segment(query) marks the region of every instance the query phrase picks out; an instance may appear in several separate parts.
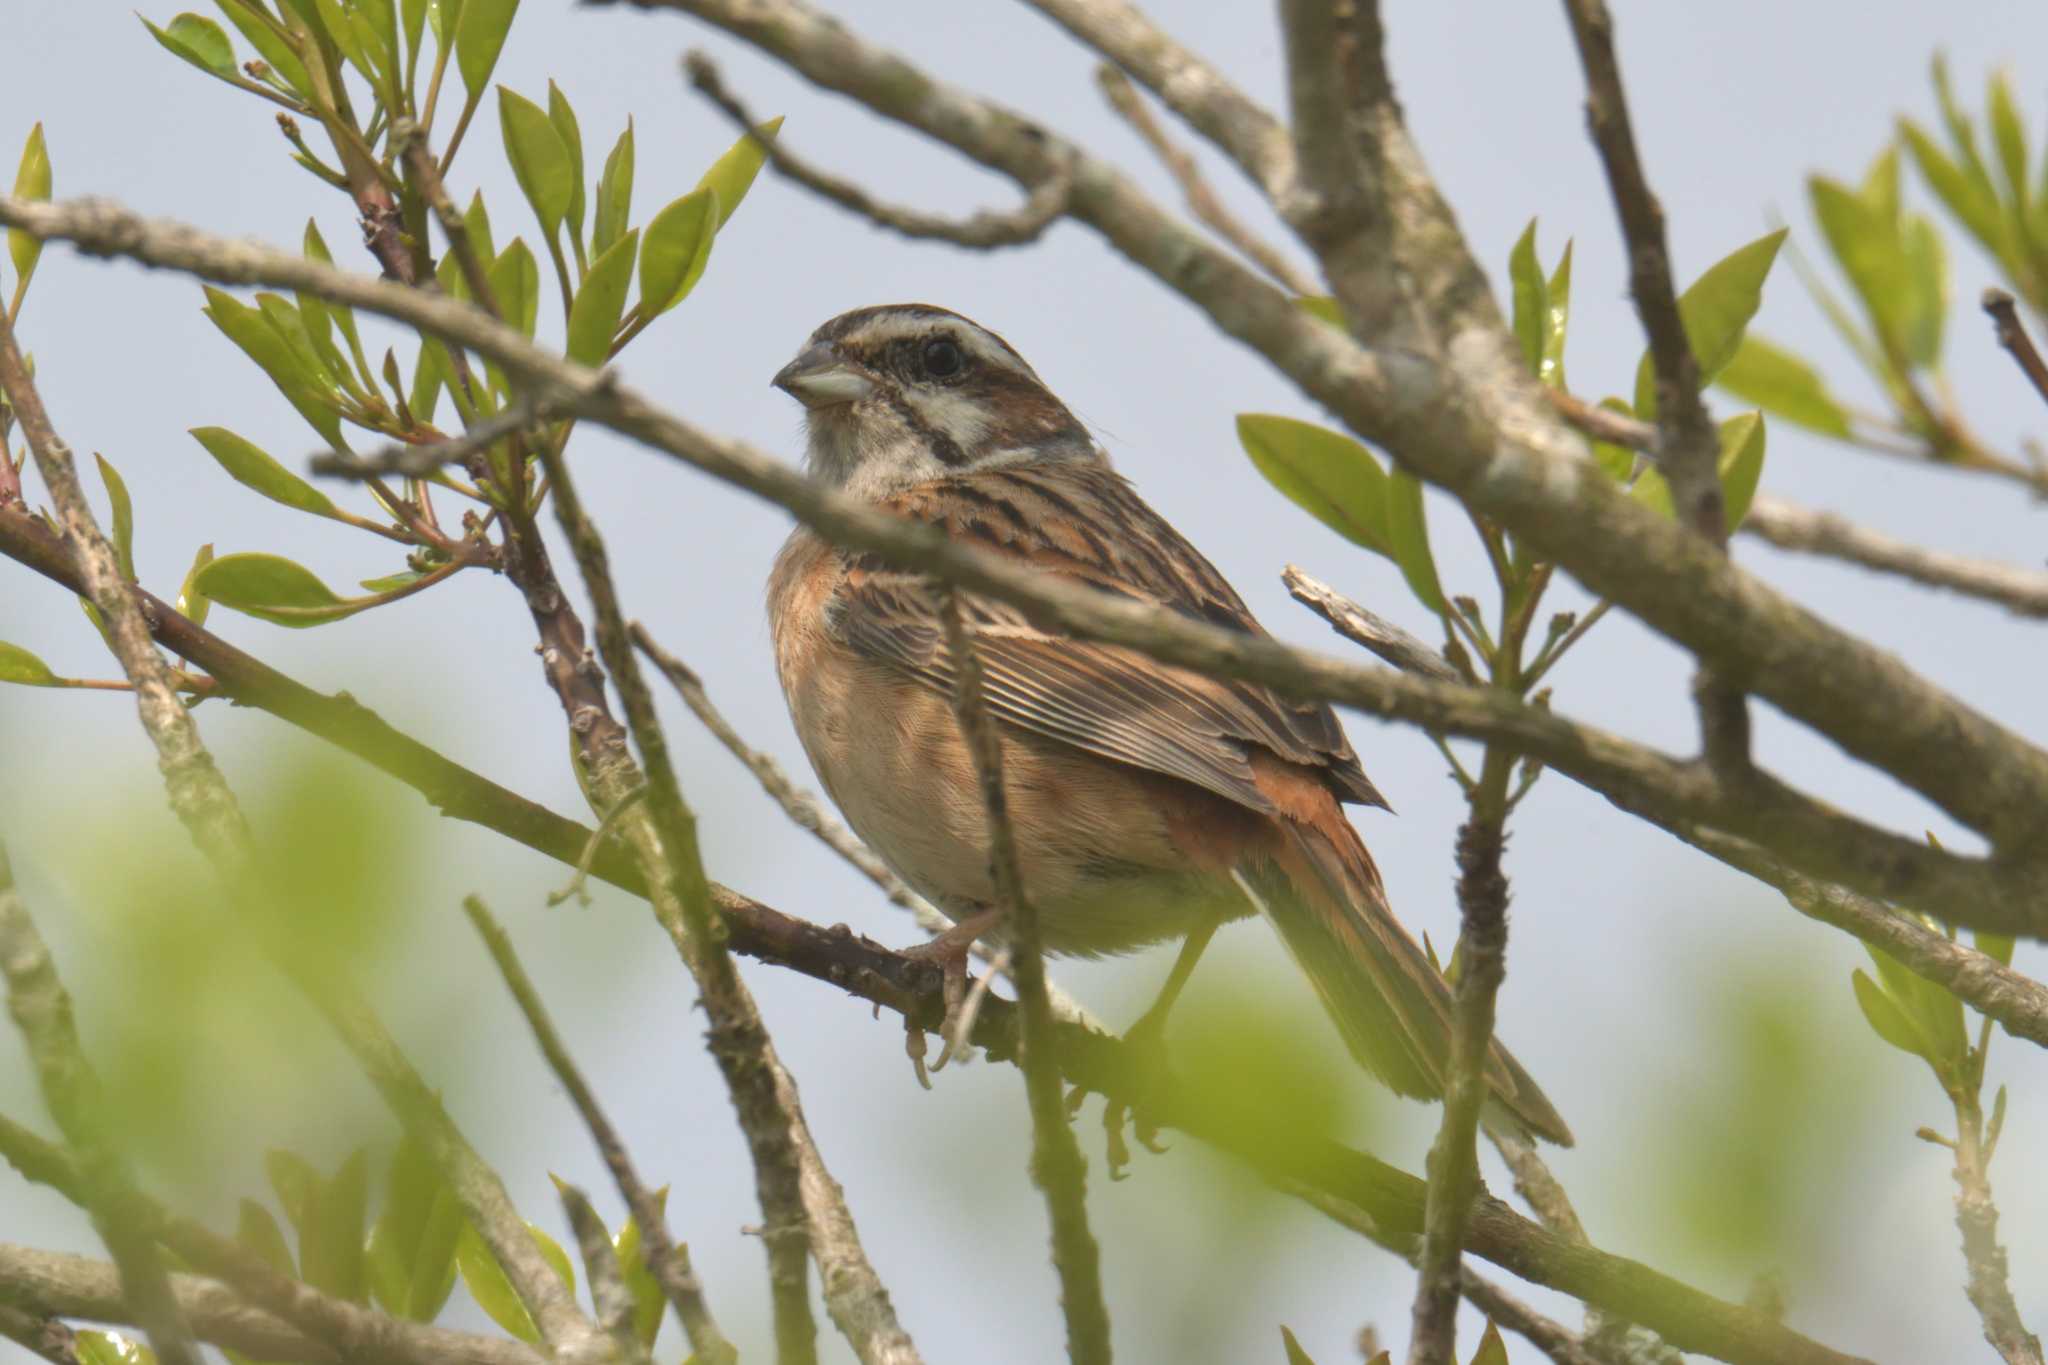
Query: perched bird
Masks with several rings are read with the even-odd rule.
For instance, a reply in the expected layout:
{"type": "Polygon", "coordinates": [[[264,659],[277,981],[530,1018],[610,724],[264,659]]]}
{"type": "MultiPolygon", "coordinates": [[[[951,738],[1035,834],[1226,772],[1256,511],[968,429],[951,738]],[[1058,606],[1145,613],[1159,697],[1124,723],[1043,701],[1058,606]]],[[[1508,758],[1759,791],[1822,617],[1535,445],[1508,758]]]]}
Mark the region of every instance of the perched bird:
{"type": "MultiPolygon", "coordinates": [[[[1217,926],[1262,912],[1305,971],[1359,1063],[1400,1094],[1431,1099],[1444,1093],[1453,1001],[1444,979],[1391,914],[1376,867],[1339,803],[1382,805],[1328,705],[1294,703],[1257,684],[1204,677],[1125,648],[1048,633],[1005,604],[963,593],[959,608],[984,670],[984,699],[1000,730],[1007,797],[1026,894],[1038,911],[1048,952],[1095,956],[1178,938],[1187,941],[1165,991],[1139,1027],[1156,1026],[1217,926]]],[[[944,308],[911,304],[857,309],[825,323],[772,382],[805,405],[810,473],[845,493],[1060,578],[1248,634],[1265,634],[1220,573],[1113,471],[1100,446],[1014,349],[994,333],[944,308]]],[[[985,806],[951,700],[954,674],[936,584],[873,555],[843,550],[800,527],[779,553],[768,598],[778,672],[797,733],[824,786],[863,840],[957,924],[952,949],[995,926],[985,806]]],[[[1523,1068],[1496,1042],[1488,1065],[1493,1120],[1568,1145],[1569,1129],[1523,1068]]]]}

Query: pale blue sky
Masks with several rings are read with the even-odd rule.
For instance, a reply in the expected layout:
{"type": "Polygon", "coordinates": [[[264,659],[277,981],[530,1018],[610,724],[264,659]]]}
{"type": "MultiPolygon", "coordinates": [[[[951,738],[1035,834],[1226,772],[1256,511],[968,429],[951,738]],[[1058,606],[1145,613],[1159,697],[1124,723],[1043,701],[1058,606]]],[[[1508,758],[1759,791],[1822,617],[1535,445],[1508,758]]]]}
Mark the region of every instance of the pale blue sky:
{"type": "MultiPolygon", "coordinates": [[[[1553,775],[1519,813],[1510,854],[1516,914],[1500,1028],[1582,1138],[1557,1164],[1597,1242],[1736,1299],[1766,1270],[1785,1279],[1794,1324],[1837,1346],[1886,1359],[1975,1358],[1943,1155],[1910,1135],[1945,1118],[1933,1081],[1862,1028],[1846,981],[1861,952],[1764,893],[1553,775]],[[1723,1006],[1776,983],[1820,1039],[1811,1107],[1699,1144],[1747,1042],[1723,1006]],[[1699,1199],[1809,1147],[1832,1153],[1776,1263],[1717,1254],[1679,1231],[1699,1199]]],[[[623,376],[701,424],[795,456],[799,415],[766,381],[818,322],[852,305],[914,298],[951,306],[1002,332],[1100,435],[1146,495],[1221,566],[1276,634],[1326,648],[1332,641],[1277,585],[1289,560],[1420,629],[1397,572],[1320,529],[1262,485],[1231,436],[1237,411],[1314,414],[1267,369],[1075,224],[1030,248],[990,256],[904,243],[765,176],[718,247],[698,293],[622,358],[623,376]]],[[[579,1180],[618,1218],[604,1174],[455,910],[477,888],[499,907],[650,1178],[676,1184],[669,1209],[730,1332],[760,1360],[768,1333],[750,1180],[680,967],[630,902],[543,910],[559,868],[446,822],[387,873],[406,934],[375,993],[536,1221],[559,1230],[545,1172],[579,1180]]],[[[2004,62],[2038,131],[2048,16],[2022,3],[1973,5],[1965,23],[1921,3],[1747,3],[1616,7],[1637,129],[1685,280],[1783,217],[1811,253],[1802,177],[1860,174],[1900,110],[1932,117],[1926,62],[1942,46],[1969,96],[2004,62]]],[[[1061,1339],[1041,1208],[1023,1173],[1027,1122],[1013,1071],[973,1066],[918,1091],[894,1030],[818,984],[747,968],[881,1274],[928,1359],[1051,1360],[1061,1339]]],[[[389,545],[287,513],[228,482],[183,431],[223,423],[299,467],[313,435],[199,314],[196,285],[48,250],[21,327],[57,423],[79,452],[103,451],[136,494],[140,576],[168,596],[198,544],[289,552],[339,584],[399,568],[389,545]]],[[[1532,213],[1546,258],[1577,241],[1570,373],[1589,397],[1628,386],[1640,347],[1604,185],[1583,131],[1577,65],[1556,7],[1454,1],[1387,5],[1395,75],[1417,137],[1480,256],[1496,273],[1532,213]]],[[[60,194],[113,194],[143,211],[289,245],[316,214],[341,263],[367,269],[343,200],[290,167],[268,110],[163,54],[121,5],[17,6],[0,104],[0,171],[36,119],[45,121],[60,194]]],[[[1324,1365],[1345,1361],[1360,1323],[1405,1343],[1410,1272],[1305,1210],[1224,1181],[1215,1200],[1186,1197],[1217,1165],[1188,1140],[1093,1201],[1124,1360],[1277,1361],[1283,1321],[1324,1365]]],[[[684,18],[529,1],[496,78],[534,94],[553,76],[575,102],[593,166],[629,113],[639,129],[638,217],[686,190],[731,137],[677,74],[684,47],[707,45],[757,111],[785,113],[788,144],[898,200],[963,213],[1013,191],[684,18]]],[[[343,689],[505,784],[580,815],[557,710],[534,668],[527,617],[507,585],[473,575],[382,613],[302,634],[217,611],[215,629],[316,687],[343,689]]],[[[0,691],[0,831],[78,995],[89,1040],[125,996],[119,957],[148,911],[94,892],[92,834],[190,871],[126,702],[97,694],[0,691]]],[[[783,514],[595,432],[575,447],[630,610],[697,667],[738,728],[808,779],[772,677],[760,593],[783,514]]],[[[1021,5],[847,4],[852,26],[1121,160],[1162,197],[1174,191],[1095,95],[1088,54],[1021,5]]],[[[2038,626],[1741,540],[1742,561],[1999,716],[2040,734],[2038,626]]],[[[1930,545],[2039,564],[2042,514],[2007,487],[1885,463],[1776,428],[1764,487],[1930,545]]],[[[911,925],[781,816],[678,706],[667,708],[713,875],[790,911],[907,943],[911,925]]],[[[251,1152],[291,1144],[325,1159],[393,1133],[339,1054],[324,1044],[283,1065],[319,1083],[264,1104],[261,1071],[218,1078],[206,1212],[221,1224],[261,1180],[251,1152]]],[[[1400,814],[1360,816],[1401,915],[1441,944],[1455,936],[1449,845],[1461,806],[1424,737],[1353,716],[1353,742],[1400,814]]],[[[1674,749],[1690,743],[1683,655],[1617,618],[1556,676],[1558,706],[1674,749]]],[[[2048,1319],[2048,1175],[2025,1160],[2048,1127],[2048,1063],[2002,1039],[1992,1070],[2018,1092],[1996,1178],[2023,1313],[2048,1319]]],[[[2044,421],[1974,309],[1986,265],[1957,246],[1949,372],[1980,432],[2006,449],[2044,421]]],[[[1914,797],[1765,711],[1759,751],[1792,779],[1897,828],[1954,831],[1914,797]]],[[[1285,103],[1269,6],[1159,3],[1156,15],[1272,107],[1285,103]]],[[[1192,998],[1280,1001],[1318,1048],[1332,1040],[1268,933],[1245,924],[1218,941],[1192,998]]],[[[23,571],[0,568],[0,633],[69,673],[109,671],[75,604],[23,571]]],[[[262,825],[276,804],[257,772],[274,757],[312,751],[268,717],[205,706],[200,723],[262,825]]],[[[1167,968],[1161,952],[1057,973],[1110,1021],[1132,1018],[1167,968]]],[[[56,1199],[0,1173],[6,1238],[91,1251],[90,1230],[56,1199]]],[[[1758,326],[1844,374],[1843,355],[1787,271],[1770,288],[1758,326]]],[[[493,196],[499,241],[530,226],[483,118],[452,179],[493,196]]],[[[1374,1128],[1379,1154],[1419,1171],[1434,1111],[1402,1104],[1374,1128]]],[[[0,1111],[43,1123],[18,1043],[0,1036],[0,1111]]],[[[1476,590],[1483,568],[1440,501],[1433,502],[1446,579],[1476,590]]],[[[410,794],[382,782],[366,788],[394,829],[424,813],[410,794]]],[[[1217,186],[1254,213],[1251,192],[1211,157],[1217,186]]],[[[1101,1155],[1091,1107],[1080,1131],[1092,1161],[1101,1155]]]]}

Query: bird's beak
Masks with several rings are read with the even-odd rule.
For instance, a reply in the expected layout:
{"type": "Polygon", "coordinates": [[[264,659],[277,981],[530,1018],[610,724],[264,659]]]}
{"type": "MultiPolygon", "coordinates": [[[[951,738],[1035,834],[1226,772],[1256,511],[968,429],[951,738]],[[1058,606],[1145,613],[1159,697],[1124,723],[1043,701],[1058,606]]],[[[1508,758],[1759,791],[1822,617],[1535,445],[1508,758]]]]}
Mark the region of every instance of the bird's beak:
{"type": "Polygon", "coordinates": [[[772,385],[788,393],[810,410],[855,402],[869,395],[874,389],[873,383],[845,361],[836,348],[828,343],[817,343],[808,347],[774,376],[772,385]]]}

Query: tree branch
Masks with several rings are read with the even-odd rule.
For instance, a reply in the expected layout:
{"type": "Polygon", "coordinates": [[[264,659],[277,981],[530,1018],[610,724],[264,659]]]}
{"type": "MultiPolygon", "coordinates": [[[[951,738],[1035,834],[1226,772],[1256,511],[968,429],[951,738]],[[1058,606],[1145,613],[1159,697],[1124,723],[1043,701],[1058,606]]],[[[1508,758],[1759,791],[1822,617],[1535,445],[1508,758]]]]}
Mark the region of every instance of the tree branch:
{"type": "Polygon", "coordinates": [[[1072,177],[1057,166],[1030,188],[1025,202],[1013,211],[983,210],[962,221],[880,201],[852,181],[819,169],[785,149],[779,139],[764,139],[753,131],[758,125],[742,103],[726,89],[714,61],[702,50],[693,50],[685,56],[685,71],[692,85],[763,149],[770,164],[780,173],[822,198],[883,228],[916,240],[940,240],[969,249],[986,250],[1034,243],[1066,210],[1072,177]]]}
{"type": "Polygon", "coordinates": [[[1044,1194],[1050,1217],[1054,1267],[1059,1279],[1069,1358],[1079,1365],[1107,1365],[1112,1358],[1108,1311],[1102,1292],[1099,1250],[1089,1226],[1086,1208],[1086,1164],[1069,1124],[1055,1049],[1054,1020],[1046,990],[1043,943],[1037,911],[1024,888],[1016,836],[1004,784],[1002,741],[983,697],[983,670],[969,630],[963,621],[957,592],[943,589],[940,612],[947,648],[954,665],[953,707],[978,781],[987,824],[990,873],[1013,962],[1021,1022],[1019,1066],[1023,1073],[1033,1131],[1031,1175],[1044,1194]]]}
{"type": "Polygon", "coordinates": [[[549,1065],[581,1117],[640,1230],[647,1266],[674,1308],[694,1354],[706,1365],[731,1365],[738,1354],[719,1329],[690,1264],[688,1252],[670,1237],[661,1205],[638,1176],[627,1149],[563,1043],[504,930],[477,896],[468,896],[462,904],[512,994],[549,1065]]]}
{"type": "Polygon", "coordinates": [[[2048,573],[1921,547],[1857,525],[1833,513],[1814,510],[1768,496],[1756,497],[1740,529],[1782,549],[1833,557],[1930,586],[1997,603],[2024,617],[2048,618],[2048,573]]]}
{"type": "Polygon", "coordinates": [[[2043,400],[2048,402],[2048,366],[2035,346],[2018,316],[2012,295],[2003,290],[1992,288],[1985,291],[1982,297],[1982,308],[1993,320],[1998,341],[2010,354],[2043,400]]]}
{"type": "Polygon", "coordinates": [[[1281,579],[1292,597],[1328,622],[1336,632],[1364,648],[1397,669],[1448,684],[1462,685],[1466,680],[1434,650],[1420,639],[1314,578],[1293,564],[1284,568],[1281,579]]]}

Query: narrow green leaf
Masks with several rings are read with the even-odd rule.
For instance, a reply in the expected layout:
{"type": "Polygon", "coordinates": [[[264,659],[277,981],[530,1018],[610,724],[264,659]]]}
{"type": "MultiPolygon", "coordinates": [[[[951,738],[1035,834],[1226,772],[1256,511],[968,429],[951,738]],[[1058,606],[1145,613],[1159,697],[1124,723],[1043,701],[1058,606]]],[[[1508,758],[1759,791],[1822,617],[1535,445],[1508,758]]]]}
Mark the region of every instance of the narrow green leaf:
{"type": "Polygon", "coordinates": [[[1563,360],[1569,316],[1573,244],[1569,239],[1558,264],[1546,283],[1547,317],[1542,360],[1538,375],[1543,382],[1559,389],[1566,388],[1565,372],[1563,360]]]}
{"type": "Polygon", "coordinates": [[[1874,159],[1857,192],[1876,220],[1882,223],[1896,224],[1901,219],[1901,200],[1899,188],[1898,159],[1895,147],[1886,146],[1874,159]]]}
{"type": "Polygon", "coordinates": [[[363,14],[372,34],[388,55],[394,77],[398,71],[401,52],[396,10],[392,0],[354,0],[355,9],[363,14]]]}
{"type": "Polygon", "coordinates": [[[639,243],[637,231],[630,231],[592,265],[574,299],[568,321],[566,353],[570,359],[586,365],[601,366],[605,362],[613,336],[623,312],[632,281],[639,243]]]}
{"type": "Polygon", "coordinates": [[[540,290],[540,280],[537,260],[522,239],[515,238],[491,266],[489,280],[506,322],[520,329],[530,340],[535,331],[540,290]]]}
{"type": "Polygon", "coordinates": [[[303,373],[319,393],[332,399],[338,386],[336,377],[328,368],[297,308],[279,295],[265,292],[255,295],[258,311],[289,348],[303,373]]]}
{"type": "MultiPolygon", "coordinates": [[[[666,1304],[665,1294],[649,1269],[637,1218],[629,1216],[612,1239],[613,1249],[621,1270],[621,1276],[634,1302],[633,1320],[635,1333],[643,1346],[651,1348],[658,1334],[666,1304]]],[[[654,1199],[659,1210],[664,1210],[669,1188],[665,1186],[655,1192],[654,1199]]]]}
{"type": "Polygon", "coordinates": [[[474,1300],[498,1326],[520,1340],[531,1344],[539,1342],[539,1334],[528,1313],[493,1254],[473,1227],[465,1223],[458,1237],[455,1259],[462,1280],[474,1300]]]}
{"type": "Polygon", "coordinates": [[[1310,315],[1341,330],[1347,330],[1341,307],[1332,296],[1302,296],[1293,300],[1297,306],[1310,315]]]}
{"type": "Polygon", "coordinates": [[[1815,215],[1844,274],[1849,278],[1888,355],[1903,358],[1906,352],[1912,285],[1897,224],[1882,221],[1861,197],[1823,176],[1809,177],[1809,191],[1815,215]]]}
{"type": "Polygon", "coordinates": [[[115,1333],[89,1330],[76,1333],[75,1346],[80,1365],[156,1365],[155,1353],[147,1346],[115,1333]]]}
{"type": "Polygon", "coordinates": [[[1857,1002],[1870,1026],[1880,1039],[1909,1054],[1929,1059],[1928,1049],[1915,1024],[1898,1004],[1888,995],[1861,968],[1852,972],[1852,984],[1857,1002]]]}
{"type": "Polygon", "coordinates": [[[132,582],[136,580],[133,551],[134,519],[132,499],[118,471],[96,451],[95,459],[109,498],[112,527],[111,542],[123,577],[132,582]]]}
{"type": "MultiPolygon", "coordinates": [[[[456,64],[473,101],[481,98],[500,55],[520,0],[465,0],[455,21],[456,64]]],[[[443,9],[453,8],[448,0],[439,0],[443,9]]]]}
{"type": "Polygon", "coordinates": [[[548,116],[570,157],[573,188],[566,213],[572,239],[580,240],[585,218],[584,150],[579,124],[570,103],[551,78],[549,82],[548,116]]]}
{"type": "Polygon", "coordinates": [[[463,215],[464,226],[472,247],[481,262],[491,262],[497,256],[487,207],[480,191],[476,191],[463,215]]]}
{"type": "Polygon", "coordinates": [[[364,590],[374,594],[390,593],[411,585],[421,580],[425,575],[419,571],[407,570],[398,573],[360,581],[360,585],[364,590]]]}
{"type": "MultiPolygon", "coordinates": [[[[1609,442],[1594,440],[1590,443],[1595,461],[1602,470],[1618,484],[1628,485],[1635,472],[1637,456],[1634,451],[1609,442]]],[[[1599,408],[1630,417],[1635,417],[1633,409],[1626,401],[1618,397],[1610,396],[1599,403],[1599,408]]]]}
{"type": "Polygon", "coordinates": [[[1429,609],[1441,615],[1448,609],[1439,581],[1429,542],[1422,486],[1414,476],[1396,467],[1389,475],[1387,486],[1387,537],[1391,556],[1400,567],[1412,593],[1429,609]]]}
{"type": "Polygon", "coordinates": [[[411,72],[423,46],[429,0],[401,0],[401,22],[408,63],[408,87],[411,83],[411,72]]]}
{"type": "MultiPolygon", "coordinates": [[[[13,197],[34,201],[48,201],[52,196],[53,176],[43,125],[38,121],[32,128],[26,142],[12,190],[13,197]]],[[[8,232],[9,253],[17,276],[15,294],[17,298],[24,294],[41,252],[41,240],[20,229],[10,228],[8,232]]]]}
{"type": "Polygon", "coordinates": [[[22,647],[5,641],[0,641],[0,682],[37,686],[58,685],[58,678],[37,655],[22,647]]]}
{"type": "Polygon", "coordinates": [[[639,308],[644,316],[655,316],[679,304],[706,270],[720,212],[720,196],[713,189],[701,188],[667,205],[650,221],[645,231],[640,264],[641,288],[639,308]]]}
{"type": "Polygon", "coordinates": [[[351,1155],[322,1187],[317,1199],[309,1202],[307,1223],[301,1228],[300,1246],[302,1270],[306,1283],[334,1297],[356,1302],[367,1301],[364,1250],[368,1171],[366,1153],[359,1150],[351,1155]]]}
{"type": "Polygon", "coordinates": [[[211,600],[197,587],[196,577],[214,558],[214,545],[208,542],[198,550],[181,585],[175,605],[177,610],[196,625],[203,625],[210,611],[211,600]]]}
{"type": "Polygon", "coordinates": [[[1749,412],[1723,421],[1719,427],[1720,453],[1718,465],[1727,530],[1732,534],[1746,515],[1760,481],[1766,451],[1766,425],[1760,412],[1749,412]]]}
{"type": "Polygon", "coordinates": [[[439,340],[423,334],[416,362],[413,384],[408,397],[408,406],[417,421],[428,424],[433,421],[442,389],[450,380],[449,362],[445,349],[439,340]]]}
{"type": "Polygon", "coordinates": [[[252,1200],[242,1199],[239,1206],[236,1240],[241,1247],[253,1253],[275,1272],[291,1278],[298,1278],[289,1246],[275,1218],[264,1206],[252,1200]]]}
{"type": "MultiPolygon", "coordinates": [[[[521,189],[540,221],[545,237],[554,238],[568,209],[576,184],[569,151],[546,114],[538,105],[502,85],[498,87],[500,117],[505,149],[521,189]]],[[[493,0],[471,0],[465,17],[493,0]]]]}
{"type": "Polygon", "coordinates": [[[1991,75],[1987,103],[1987,113],[1993,144],[1996,149],[2009,193],[2018,211],[2024,213],[2031,188],[2028,177],[2028,154],[2023,121],[2005,73],[2001,71],[1991,75]]]}
{"type": "Polygon", "coordinates": [[[305,94],[309,85],[305,68],[295,52],[271,28],[249,12],[239,0],[215,0],[216,6],[250,43],[266,64],[294,90],[305,94]]]}
{"type": "Polygon", "coordinates": [[[1948,304],[1948,268],[1941,239],[1928,218],[1916,214],[1904,221],[1900,238],[1905,276],[1909,286],[1903,304],[1906,357],[1914,366],[1928,370],[1938,365],[1948,304]]]}
{"type": "MultiPolygon", "coordinates": [[[[1711,384],[1735,355],[1748,323],[1760,306],[1762,289],[1788,230],[1781,228],[1732,252],[1708,269],[1678,299],[1681,319],[1704,386],[1711,384]]],[[[1642,420],[1654,421],[1656,413],[1656,382],[1653,364],[1646,350],[1638,366],[1635,407],[1642,420]]]]}
{"type": "Polygon", "coordinates": [[[335,508],[328,497],[249,441],[222,427],[200,427],[189,432],[232,478],[243,485],[281,504],[319,516],[332,516],[335,508]]]}
{"type": "Polygon", "coordinates": [[[779,116],[754,127],[751,133],[744,135],[706,171],[696,189],[710,188],[716,192],[719,209],[717,224],[720,229],[728,222],[754,181],[766,159],[762,141],[773,142],[784,119],[779,116]]]}
{"type": "Polygon", "coordinates": [[[629,223],[635,166],[633,125],[631,118],[607,158],[597,186],[592,248],[594,254],[601,255],[622,235],[629,223]]]}
{"type": "Polygon", "coordinates": [[[436,41],[437,49],[445,48],[452,39],[459,25],[459,20],[462,9],[462,0],[427,0],[426,7],[427,24],[436,41]]]}
{"type": "Polygon", "coordinates": [[[1539,372],[1543,360],[1548,314],[1547,283],[1537,258],[1536,247],[1537,220],[1532,218],[1511,250],[1509,265],[1512,299],[1512,325],[1526,364],[1533,374],[1539,372]]]}
{"type": "MultiPolygon", "coordinates": [[[[340,329],[348,341],[351,354],[360,373],[366,373],[368,369],[352,308],[344,304],[322,301],[324,312],[340,329]]],[[[313,219],[309,218],[303,238],[302,253],[306,259],[317,261],[332,266],[333,259],[313,219]]],[[[301,295],[301,308],[309,297],[301,295]]]]}
{"type": "Polygon", "coordinates": [[[1722,389],[1778,418],[1842,439],[1851,435],[1847,412],[1828,391],[1820,374],[1802,359],[1753,333],[1746,335],[1739,350],[1717,380],[1722,389]]]}
{"type": "Polygon", "coordinates": [[[409,1305],[410,1265],[386,1217],[380,1217],[372,1227],[364,1252],[365,1270],[373,1302],[389,1316],[403,1318],[409,1305]]]}
{"type": "Polygon", "coordinates": [[[380,77],[378,71],[368,58],[360,41],[358,31],[352,20],[353,6],[345,6],[341,0],[313,0],[322,27],[342,57],[375,85],[380,77]]]}
{"type": "Polygon", "coordinates": [[[219,78],[233,82],[238,74],[238,67],[230,40],[218,24],[209,18],[189,12],[177,15],[166,28],[159,28],[145,18],[142,22],[159,44],[188,63],[219,78]]]}
{"type": "Polygon", "coordinates": [[[1897,126],[1918,168],[1931,189],[1955,217],[1986,247],[2003,259],[2010,259],[2005,217],[1997,195],[1987,178],[1977,179],[1951,159],[1917,123],[1902,118],[1897,126]]]}
{"type": "Polygon", "coordinates": [[[1280,1328],[1287,1365],[1315,1365],[1314,1361],[1302,1347],[1289,1328],[1283,1324],[1280,1328]]]}
{"type": "Polygon", "coordinates": [[[1509,1359],[1504,1342],[1495,1323],[1489,1318],[1469,1365],[1509,1365],[1509,1359]]]}
{"type": "Polygon", "coordinates": [[[1393,553],[1387,535],[1387,476],[1372,452],[1349,437],[1314,424],[1276,415],[1240,414],[1236,420],[1237,433],[1245,451],[1268,482],[1318,520],[1356,544],[1390,557],[1393,553]]]}
{"type": "Polygon", "coordinates": [[[339,415],[321,400],[320,388],[280,332],[257,310],[249,308],[223,292],[208,286],[204,291],[209,304],[202,311],[232,341],[260,366],[301,415],[332,445],[340,445],[339,415]]]}
{"type": "Polygon", "coordinates": [[[308,1203],[318,1195],[322,1182],[315,1168],[295,1153],[282,1149],[271,1149],[265,1153],[265,1167],[269,1182],[288,1220],[303,1237],[308,1203]]]}
{"type": "Polygon", "coordinates": [[[436,1195],[413,1262],[411,1282],[404,1315],[415,1321],[428,1322],[437,1317],[452,1291],[457,1274],[456,1258],[459,1236],[468,1225],[452,1192],[443,1185],[436,1195]]]}
{"type": "MultiPolygon", "coordinates": [[[[239,553],[220,557],[198,571],[193,583],[209,598],[246,614],[281,625],[303,627],[324,624],[353,613],[361,604],[341,600],[314,573],[289,559],[265,553],[239,553]]],[[[294,1212],[291,1198],[282,1187],[278,1192],[288,1214],[294,1212]]],[[[294,1218],[304,1234],[303,1220],[294,1218]]]]}

